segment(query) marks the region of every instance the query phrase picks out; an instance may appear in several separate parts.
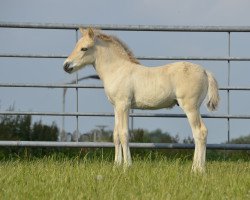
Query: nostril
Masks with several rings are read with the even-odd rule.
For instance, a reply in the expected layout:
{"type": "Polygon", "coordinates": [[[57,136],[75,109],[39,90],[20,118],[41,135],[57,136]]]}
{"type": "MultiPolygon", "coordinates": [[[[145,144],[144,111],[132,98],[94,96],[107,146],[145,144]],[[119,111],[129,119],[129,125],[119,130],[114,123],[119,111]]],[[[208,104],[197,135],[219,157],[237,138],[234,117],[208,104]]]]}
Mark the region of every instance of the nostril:
{"type": "Polygon", "coordinates": [[[72,68],[70,68],[71,63],[70,62],[66,62],[64,65],[64,67],[63,67],[65,72],[70,73],[72,70],[72,68]]]}
{"type": "Polygon", "coordinates": [[[69,67],[70,64],[67,62],[63,65],[65,66],[63,67],[65,71],[67,71],[69,67]]]}
{"type": "Polygon", "coordinates": [[[66,62],[63,67],[65,72],[70,73],[72,73],[73,69],[71,66],[70,68],[71,64],[70,62],[66,62]]]}

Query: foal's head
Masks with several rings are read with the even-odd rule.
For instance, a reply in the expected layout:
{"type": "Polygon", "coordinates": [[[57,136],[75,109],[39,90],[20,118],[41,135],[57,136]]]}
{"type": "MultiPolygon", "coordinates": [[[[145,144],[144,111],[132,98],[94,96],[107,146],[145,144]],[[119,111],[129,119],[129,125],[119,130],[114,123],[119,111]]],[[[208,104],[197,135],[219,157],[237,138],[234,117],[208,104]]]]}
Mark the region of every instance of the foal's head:
{"type": "Polygon", "coordinates": [[[80,28],[80,32],[82,33],[82,37],[77,43],[73,51],[69,56],[64,63],[64,70],[69,73],[72,73],[89,64],[93,64],[95,59],[94,54],[94,39],[95,35],[93,30],[90,28],[86,29],[80,28]]]}

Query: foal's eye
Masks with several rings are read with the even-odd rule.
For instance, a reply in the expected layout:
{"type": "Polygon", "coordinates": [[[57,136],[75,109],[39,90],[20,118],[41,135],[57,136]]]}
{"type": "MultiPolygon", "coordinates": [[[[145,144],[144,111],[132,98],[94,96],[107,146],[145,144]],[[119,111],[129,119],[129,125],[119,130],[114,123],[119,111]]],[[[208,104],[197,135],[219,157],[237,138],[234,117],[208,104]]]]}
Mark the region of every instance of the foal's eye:
{"type": "Polygon", "coordinates": [[[87,48],[81,48],[81,51],[87,51],[89,49],[87,48]]]}

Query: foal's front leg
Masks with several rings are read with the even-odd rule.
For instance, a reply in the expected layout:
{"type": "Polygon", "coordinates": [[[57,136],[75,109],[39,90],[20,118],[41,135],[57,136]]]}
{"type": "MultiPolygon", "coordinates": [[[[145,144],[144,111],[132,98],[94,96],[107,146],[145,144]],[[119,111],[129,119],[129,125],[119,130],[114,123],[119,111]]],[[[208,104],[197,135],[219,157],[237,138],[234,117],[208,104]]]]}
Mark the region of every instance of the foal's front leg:
{"type": "Polygon", "coordinates": [[[129,146],[129,138],[128,121],[129,108],[128,108],[125,106],[116,106],[115,111],[116,109],[115,116],[117,129],[123,152],[124,164],[125,167],[130,166],[132,163],[130,151],[129,146]]]}
{"type": "Polygon", "coordinates": [[[122,163],[122,151],[119,135],[118,126],[118,122],[116,110],[115,111],[115,122],[113,135],[113,139],[115,147],[115,165],[121,165],[122,163]]]}

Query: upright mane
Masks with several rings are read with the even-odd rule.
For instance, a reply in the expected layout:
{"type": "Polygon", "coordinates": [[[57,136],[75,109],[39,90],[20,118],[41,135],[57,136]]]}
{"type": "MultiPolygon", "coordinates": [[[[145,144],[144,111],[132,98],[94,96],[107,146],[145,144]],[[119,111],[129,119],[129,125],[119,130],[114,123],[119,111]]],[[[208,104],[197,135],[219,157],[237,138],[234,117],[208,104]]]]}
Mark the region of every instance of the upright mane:
{"type": "Polygon", "coordinates": [[[105,41],[112,42],[121,52],[123,54],[133,63],[138,64],[140,64],[138,60],[135,57],[133,53],[125,43],[115,36],[111,35],[107,35],[99,31],[98,32],[97,37],[102,40],[105,41]]]}

